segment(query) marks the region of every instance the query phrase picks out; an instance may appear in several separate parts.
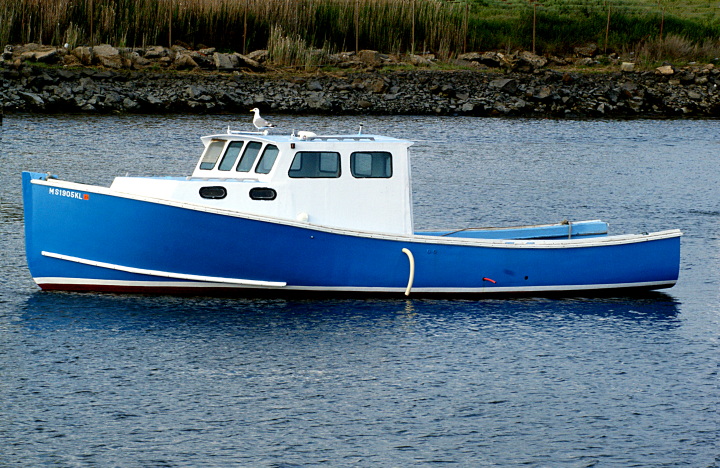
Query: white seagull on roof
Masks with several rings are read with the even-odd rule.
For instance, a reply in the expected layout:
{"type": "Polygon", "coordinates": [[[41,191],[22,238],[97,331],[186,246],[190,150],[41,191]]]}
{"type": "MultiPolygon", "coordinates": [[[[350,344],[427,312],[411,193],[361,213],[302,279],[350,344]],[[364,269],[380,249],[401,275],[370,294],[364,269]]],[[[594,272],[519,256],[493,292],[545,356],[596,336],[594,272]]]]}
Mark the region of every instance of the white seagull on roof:
{"type": "Polygon", "coordinates": [[[266,120],[260,116],[260,112],[258,108],[254,108],[249,112],[254,112],[253,125],[258,129],[264,129],[268,128],[275,127],[275,125],[270,123],[266,120]]]}

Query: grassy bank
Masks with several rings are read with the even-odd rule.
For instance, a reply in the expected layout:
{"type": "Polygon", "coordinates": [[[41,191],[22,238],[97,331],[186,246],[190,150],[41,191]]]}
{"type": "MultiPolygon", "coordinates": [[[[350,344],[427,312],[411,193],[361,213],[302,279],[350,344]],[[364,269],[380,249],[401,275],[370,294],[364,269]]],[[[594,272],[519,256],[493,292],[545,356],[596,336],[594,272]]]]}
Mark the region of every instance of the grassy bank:
{"type": "Polygon", "coordinates": [[[166,45],[178,43],[196,47],[201,44],[227,50],[244,51],[266,48],[273,30],[313,47],[334,51],[370,49],[391,53],[430,51],[445,59],[465,51],[520,48],[541,53],[567,53],[574,46],[595,41],[603,51],[625,52],[638,50],[657,55],[678,53],[679,49],[667,50],[666,37],[678,38],[687,59],[707,59],[720,54],[720,6],[706,0],[687,0],[682,3],[668,0],[548,0],[541,4],[526,0],[469,0],[463,1],[409,0],[0,0],[0,44],[33,42],[56,45],[67,43],[72,45],[107,43],[120,46],[166,45]]]}

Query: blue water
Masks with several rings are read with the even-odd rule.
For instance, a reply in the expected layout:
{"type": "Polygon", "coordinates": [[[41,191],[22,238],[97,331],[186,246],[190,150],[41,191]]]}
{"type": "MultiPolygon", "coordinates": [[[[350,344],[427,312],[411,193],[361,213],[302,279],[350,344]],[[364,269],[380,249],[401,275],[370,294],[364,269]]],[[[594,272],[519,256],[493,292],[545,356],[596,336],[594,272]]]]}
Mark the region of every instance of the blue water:
{"type": "Polygon", "coordinates": [[[52,172],[67,180],[107,184],[117,175],[188,175],[202,149],[197,137],[226,127],[247,128],[247,116],[35,116],[7,115],[2,126],[0,188],[0,466],[236,466],[259,467],[331,466],[628,466],[720,467],[720,384],[717,373],[720,360],[720,140],[717,121],[584,121],[516,120],[439,117],[352,117],[274,116],[273,121],[291,130],[354,131],[362,121],[366,130],[419,141],[413,149],[415,224],[420,229],[522,224],[600,218],[611,223],[613,234],[679,228],[684,231],[680,282],[672,289],[639,297],[487,300],[351,299],[300,300],[53,293],[39,292],[24,263],[20,170],[52,172]]]}

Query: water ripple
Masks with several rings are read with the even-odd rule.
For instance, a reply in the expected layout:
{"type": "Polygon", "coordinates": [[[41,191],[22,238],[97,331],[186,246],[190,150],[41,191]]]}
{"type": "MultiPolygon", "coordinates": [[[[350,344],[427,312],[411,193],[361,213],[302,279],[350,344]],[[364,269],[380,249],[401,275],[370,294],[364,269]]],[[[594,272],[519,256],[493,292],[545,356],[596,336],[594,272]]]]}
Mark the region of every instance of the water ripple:
{"type": "MultiPolygon", "coordinates": [[[[615,232],[681,228],[685,232],[680,283],[668,292],[628,297],[505,300],[359,299],[304,300],[183,297],[39,292],[27,272],[23,252],[19,173],[23,169],[56,172],[66,179],[108,184],[114,175],[168,173],[184,176],[200,151],[196,136],[224,128],[235,116],[46,116],[8,115],[3,125],[0,220],[3,248],[0,289],[0,466],[10,466],[381,466],[718,466],[718,352],[720,348],[720,245],[717,241],[716,125],[714,121],[547,121],[429,117],[362,117],[368,130],[424,140],[412,149],[418,227],[511,224],[605,217],[615,232]]],[[[293,116],[298,129],[356,128],[356,118],[293,116]]]]}

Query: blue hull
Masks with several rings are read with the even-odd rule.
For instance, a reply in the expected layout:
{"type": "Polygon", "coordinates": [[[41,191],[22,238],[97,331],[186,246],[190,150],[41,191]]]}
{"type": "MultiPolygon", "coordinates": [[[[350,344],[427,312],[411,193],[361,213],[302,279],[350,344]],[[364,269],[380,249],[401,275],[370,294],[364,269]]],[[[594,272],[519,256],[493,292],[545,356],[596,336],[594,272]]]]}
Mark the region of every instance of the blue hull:
{"type": "Polygon", "coordinates": [[[147,292],[262,290],[282,291],[444,294],[573,292],[628,288],[658,289],[672,286],[678,280],[681,232],[675,230],[643,235],[561,240],[505,240],[432,236],[399,236],[324,228],[296,222],[267,219],[230,212],[112,194],[108,189],[44,180],[45,175],[25,172],[23,178],[27,260],[32,276],[42,289],[147,292]]]}

